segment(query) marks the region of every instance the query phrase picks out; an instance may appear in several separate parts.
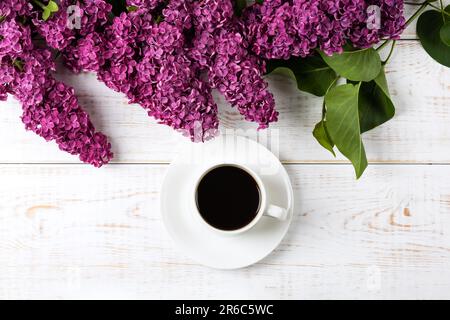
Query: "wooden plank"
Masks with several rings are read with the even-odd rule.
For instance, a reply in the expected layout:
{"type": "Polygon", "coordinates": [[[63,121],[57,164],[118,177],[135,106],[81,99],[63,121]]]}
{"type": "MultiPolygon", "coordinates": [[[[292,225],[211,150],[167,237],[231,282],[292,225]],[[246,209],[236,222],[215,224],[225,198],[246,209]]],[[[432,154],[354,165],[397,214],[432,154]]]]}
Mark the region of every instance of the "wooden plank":
{"type": "MultiPolygon", "coordinates": [[[[392,121],[364,135],[369,162],[415,162],[423,163],[438,162],[450,163],[450,132],[447,127],[450,122],[450,70],[433,61],[416,41],[401,41],[387,68],[387,75],[393,99],[397,108],[397,114],[392,121]]],[[[81,103],[90,114],[97,128],[109,135],[116,156],[114,161],[121,163],[138,163],[169,162],[178,151],[177,145],[188,141],[166,126],[159,125],[147,116],[145,111],[136,105],[128,105],[121,95],[110,90],[96,80],[94,74],[73,75],[62,69],[60,77],[75,87],[81,103]]],[[[320,119],[322,99],[298,91],[293,81],[281,76],[269,76],[270,87],[275,96],[280,116],[279,122],[272,126],[272,131],[259,131],[260,140],[266,140],[269,135],[275,141],[272,147],[279,150],[280,158],[286,162],[340,162],[342,158],[335,159],[318,145],[311,134],[314,125],[320,119]]],[[[0,103],[0,163],[52,163],[57,162],[78,163],[78,158],[62,153],[53,143],[49,143],[29,132],[25,132],[20,121],[20,105],[11,97],[8,102],[0,103]]],[[[219,104],[222,131],[240,129],[251,135],[256,135],[256,125],[243,121],[241,116],[225,102],[220,95],[216,94],[216,100],[219,104]]]]}
{"type": "Polygon", "coordinates": [[[173,244],[164,231],[159,212],[159,188],[167,165],[112,165],[99,170],[74,165],[1,165],[0,173],[0,298],[227,298],[241,299],[250,298],[284,299],[305,298],[450,298],[450,182],[450,166],[408,165],[372,165],[360,181],[355,181],[350,165],[287,165],[295,191],[295,216],[287,237],[273,254],[255,266],[235,271],[216,271],[198,265],[173,248],[173,244]]]}

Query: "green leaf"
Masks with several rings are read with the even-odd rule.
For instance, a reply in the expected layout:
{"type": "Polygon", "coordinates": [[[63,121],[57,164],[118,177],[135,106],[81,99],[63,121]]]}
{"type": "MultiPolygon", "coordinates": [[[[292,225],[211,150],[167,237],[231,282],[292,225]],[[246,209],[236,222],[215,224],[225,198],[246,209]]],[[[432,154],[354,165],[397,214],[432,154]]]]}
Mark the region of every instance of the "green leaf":
{"type": "Polygon", "coordinates": [[[326,127],[331,138],[341,153],[350,160],[354,167],[357,179],[361,176],[368,164],[360,133],[361,129],[359,119],[358,100],[360,85],[344,84],[330,89],[325,97],[325,101],[327,109],[326,118],[326,127]]]}
{"type": "Polygon", "coordinates": [[[336,156],[334,150],[333,151],[334,145],[334,144],[330,137],[326,127],[326,120],[322,120],[318,123],[317,123],[313,131],[313,135],[319,143],[323,147],[328,150],[335,156],[336,156]]]}
{"type": "Polygon", "coordinates": [[[434,10],[430,10],[432,11],[427,11],[421,14],[417,22],[417,33],[421,43],[426,52],[435,60],[441,64],[445,66],[450,67],[450,47],[445,44],[442,40],[440,35],[440,31],[444,24],[441,12],[434,10]]]}
{"type": "Polygon", "coordinates": [[[46,9],[44,9],[42,15],[42,19],[45,21],[47,21],[51,15],[51,14],[50,10],[46,9]]]}
{"type": "Polygon", "coordinates": [[[336,54],[329,56],[322,52],[320,53],[325,62],[336,72],[343,77],[353,81],[369,81],[374,79],[379,74],[381,67],[381,60],[377,51],[372,48],[349,51],[345,51],[340,54],[336,54]]]}
{"type": "Polygon", "coordinates": [[[385,75],[384,68],[382,68],[379,75],[373,80],[369,82],[362,82],[359,92],[358,108],[359,112],[361,132],[362,133],[366,132],[392,119],[395,114],[395,108],[389,94],[389,91],[385,75]]]}
{"type": "Polygon", "coordinates": [[[440,32],[440,37],[442,42],[448,46],[450,46],[450,22],[447,22],[441,27],[440,32]]]}
{"type": "Polygon", "coordinates": [[[57,3],[51,0],[50,0],[48,4],[46,5],[39,1],[35,1],[42,9],[43,10],[42,14],[42,18],[45,22],[46,21],[51,17],[53,13],[55,13],[59,11],[59,8],[57,3]]]}
{"type": "Polygon", "coordinates": [[[46,7],[51,13],[58,12],[59,9],[57,3],[51,0],[50,0],[46,7]]]}
{"type": "Polygon", "coordinates": [[[269,60],[267,64],[268,73],[279,73],[284,74],[296,80],[298,89],[318,96],[324,96],[329,87],[336,78],[336,74],[323,60],[320,56],[312,56],[307,58],[292,58],[288,60],[269,60]]]}

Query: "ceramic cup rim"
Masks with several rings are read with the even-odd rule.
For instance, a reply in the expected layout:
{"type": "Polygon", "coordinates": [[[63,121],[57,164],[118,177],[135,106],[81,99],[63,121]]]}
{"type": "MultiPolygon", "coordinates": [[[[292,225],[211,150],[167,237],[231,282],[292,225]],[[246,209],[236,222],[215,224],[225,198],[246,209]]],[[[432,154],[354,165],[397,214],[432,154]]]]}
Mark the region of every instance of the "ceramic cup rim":
{"type": "Polygon", "coordinates": [[[194,187],[192,199],[193,199],[196,216],[200,218],[201,222],[208,227],[216,232],[223,234],[230,235],[234,235],[242,233],[247,231],[254,227],[260,220],[264,214],[266,210],[267,202],[267,196],[265,187],[260,177],[251,169],[247,166],[240,163],[232,162],[221,162],[210,165],[203,169],[201,174],[197,177],[195,182],[194,187]],[[226,167],[228,166],[235,167],[240,169],[244,171],[250,175],[255,181],[259,189],[260,195],[259,208],[257,213],[251,222],[244,226],[238,229],[232,230],[225,230],[217,228],[213,226],[205,220],[201,214],[197,204],[197,193],[198,187],[203,178],[209,173],[215,169],[222,167],[226,167]]]}

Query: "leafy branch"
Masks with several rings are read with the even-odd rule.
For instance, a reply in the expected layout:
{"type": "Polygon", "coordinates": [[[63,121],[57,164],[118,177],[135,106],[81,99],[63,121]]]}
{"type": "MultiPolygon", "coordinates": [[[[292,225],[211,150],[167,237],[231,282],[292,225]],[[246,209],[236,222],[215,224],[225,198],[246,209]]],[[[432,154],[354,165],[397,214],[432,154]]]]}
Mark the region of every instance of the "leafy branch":
{"type": "MultiPolygon", "coordinates": [[[[307,58],[292,58],[286,61],[274,60],[268,61],[268,73],[282,73],[295,79],[298,89],[324,98],[322,106],[322,119],[314,126],[313,135],[320,145],[335,155],[336,148],[353,164],[357,178],[361,177],[368,164],[362,139],[362,134],[377,127],[391,119],[395,114],[395,108],[390,96],[384,68],[392,56],[396,44],[395,40],[387,39],[375,49],[371,48],[364,49],[348,48],[342,53],[329,56],[319,50],[317,54],[307,58]],[[379,53],[390,44],[390,48],[386,58],[382,62],[379,53]],[[338,85],[337,81],[341,78],[347,79],[346,83],[338,85]]],[[[417,34],[424,49],[435,60],[445,66],[450,67],[450,6],[444,7],[441,0],[439,7],[431,3],[436,1],[429,0],[416,5],[420,6],[406,22],[407,27],[417,18],[417,34]],[[425,11],[430,6],[433,10],[425,11]]]]}
{"type": "Polygon", "coordinates": [[[58,5],[55,1],[51,0],[49,0],[48,4],[45,4],[38,0],[32,0],[32,2],[40,8],[42,9],[42,18],[45,22],[46,21],[55,13],[59,11],[59,9],[58,5]]]}

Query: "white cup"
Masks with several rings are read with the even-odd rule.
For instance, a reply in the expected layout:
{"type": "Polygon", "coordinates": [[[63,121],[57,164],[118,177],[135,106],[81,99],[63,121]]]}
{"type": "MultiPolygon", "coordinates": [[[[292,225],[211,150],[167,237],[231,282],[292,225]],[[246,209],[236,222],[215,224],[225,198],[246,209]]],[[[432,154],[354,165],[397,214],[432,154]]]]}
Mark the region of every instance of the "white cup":
{"type": "Polygon", "coordinates": [[[193,192],[191,198],[192,200],[191,205],[193,206],[195,215],[204,225],[213,230],[222,234],[234,235],[248,231],[258,223],[264,215],[282,221],[286,219],[288,213],[286,209],[272,204],[268,203],[267,198],[267,189],[260,177],[255,172],[245,165],[237,163],[217,163],[219,164],[210,165],[199,172],[196,177],[194,184],[193,192]],[[243,227],[235,230],[225,230],[219,229],[206,222],[200,213],[197,204],[197,190],[200,183],[207,173],[215,169],[223,166],[231,166],[236,167],[248,173],[256,182],[260,191],[260,203],[258,212],[253,220],[243,227]]]}

